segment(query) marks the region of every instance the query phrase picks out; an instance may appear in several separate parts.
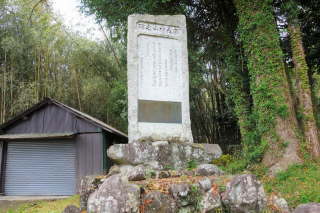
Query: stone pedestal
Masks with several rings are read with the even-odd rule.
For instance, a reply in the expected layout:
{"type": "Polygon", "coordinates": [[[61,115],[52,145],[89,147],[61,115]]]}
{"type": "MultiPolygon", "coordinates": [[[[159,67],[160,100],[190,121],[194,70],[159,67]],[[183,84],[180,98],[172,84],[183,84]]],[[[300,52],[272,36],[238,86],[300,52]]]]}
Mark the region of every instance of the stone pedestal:
{"type": "Polygon", "coordinates": [[[157,142],[146,142],[142,143],[120,144],[116,144],[112,146],[108,149],[108,157],[113,160],[116,164],[123,165],[133,165],[133,166],[142,164],[150,167],[155,170],[173,170],[180,169],[185,170],[188,166],[188,162],[195,161],[193,162],[197,165],[210,163],[214,160],[221,157],[222,152],[218,144],[206,144],[205,148],[200,144],[191,144],[172,142],[162,141],[157,142]]]}

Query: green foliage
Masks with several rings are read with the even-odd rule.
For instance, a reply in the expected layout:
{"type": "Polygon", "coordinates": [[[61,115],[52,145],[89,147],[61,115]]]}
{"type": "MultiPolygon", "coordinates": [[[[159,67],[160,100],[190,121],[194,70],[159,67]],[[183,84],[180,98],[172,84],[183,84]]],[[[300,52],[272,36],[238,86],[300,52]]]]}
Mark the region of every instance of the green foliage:
{"type": "Polygon", "coordinates": [[[166,170],[174,170],[174,168],[170,166],[166,166],[166,168],[165,166],[166,170]]]}
{"type": "Polygon", "coordinates": [[[190,187],[197,199],[196,208],[196,210],[200,211],[201,210],[201,206],[200,204],[202,200],[202,196],[199,192],[198,186],[194,184],[191,184],[190,187]]]}
{"type": "Polygon", "coordinates": [[[191,161],[188,161],[187,170],[193,170],[193,169],[197,168],[197,164],[196,163],[192,158],[191,161]]]}
{"type": "Polygon", "coordinates": [[[212,164],[215,164],[216,165],[225,167],[233,160],[231,155],[229,154],[225,154],[227,155],[222,155],[220,158],[216,159],[213,161],[212,160],[212,164]]]}
{"type": "Polygon", "coordinates": [[[147,168],[145,172],[145,174],[146,178],[150,179],[152,176],[152,170],[149,168],[147,168]]]}

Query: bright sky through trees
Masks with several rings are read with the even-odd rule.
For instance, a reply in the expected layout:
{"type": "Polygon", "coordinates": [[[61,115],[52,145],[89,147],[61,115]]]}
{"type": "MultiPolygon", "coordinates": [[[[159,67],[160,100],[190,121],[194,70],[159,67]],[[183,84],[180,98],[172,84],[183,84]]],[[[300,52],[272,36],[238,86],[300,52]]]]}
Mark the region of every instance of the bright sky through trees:
{"type": "Polygon", "coordinates": [[[64,24],[68,27],[81,32],[81,33],[85,33],[88,38],[99,39],[104,39],[103,34],[100,29],[99,25],[95,23],[94,16],[89,16],[87,17],[79,12],[77,7],[79,6],[79,1],[77,0],[51,0],[52,4],[53,7],[56,13],[60,13],[63,17],[64,21],[64,24]],[[92,29],[89,34],[87,31],[92,28],[92,29]]]}

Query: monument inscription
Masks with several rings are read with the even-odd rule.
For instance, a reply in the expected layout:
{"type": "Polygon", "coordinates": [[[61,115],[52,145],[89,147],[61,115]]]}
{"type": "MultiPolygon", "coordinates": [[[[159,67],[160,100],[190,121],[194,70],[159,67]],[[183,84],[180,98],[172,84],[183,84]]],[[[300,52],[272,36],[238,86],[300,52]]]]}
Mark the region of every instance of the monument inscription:
{"type": "Polygon", "coordinates": [[[170,141],[193,142],[190,125],[189,104],[189,84],[187,52],[185,17],[181,15],[175,16],[130,15],[128,23],[128,93],[129,107],[128,112],[129,126],[128,130],[129,134],[129,143],[133,142],[154,141],[170,141]]]}
{"type": "Polygon", "coordinates": [[[138,65],[138,100],[154,100],[165,101],[182,102],[182,97],[181,66],[180,62],[181,54],[180,42],[174,39],[148,36],[144,35],[140,35],[138,38],[138,58],[139,56],[138,65]]]}

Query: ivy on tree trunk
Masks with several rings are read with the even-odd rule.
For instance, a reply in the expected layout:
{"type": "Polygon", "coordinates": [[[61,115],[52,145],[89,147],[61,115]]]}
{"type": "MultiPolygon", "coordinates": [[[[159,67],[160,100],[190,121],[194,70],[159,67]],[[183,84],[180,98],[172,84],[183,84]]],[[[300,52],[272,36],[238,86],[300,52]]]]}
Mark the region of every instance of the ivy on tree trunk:
{"type": "Polygon", "coordinates": [[[239,17],[239,23],[238,27],[241,34],[241,41],[243,42],[245,53],[248,58],[248,67],[251,78],[251,94],[253,98],[253,114],[256,120],[256,131],[261,137],[261,144],[255,149],[263,155],[263,164],[269,167],[272,173],[285,169],[288,165],[296,163],[301,163],[302,159],[298,156],[299,141],[296,132],[298,128],[286,78],[282,52],[279,41],[279,36],[273,14],[272,0],[256,0],[252,1],[237,0],[235,1],[239,17]]]}
{"type": "Polygon", "coordinates": [[[304,133],[304,138],[307,144],[309,149],[309,153],[314,157],[319,156],[319,146],[318,133],[314,116],[313,111],[313,107],[312,103],[310,87],[308,75],[308,68],[306,63],[301,34],[300,28],[297,23],[299,21],[295,20],[290,22],[288,28],[290,35],[291,48],[293,57],[293,61],[295,70],[297,86],[298,90],[298,97],[300,105],[300,109],[299,111],[302,115],[302,125],[304,133]]]}

